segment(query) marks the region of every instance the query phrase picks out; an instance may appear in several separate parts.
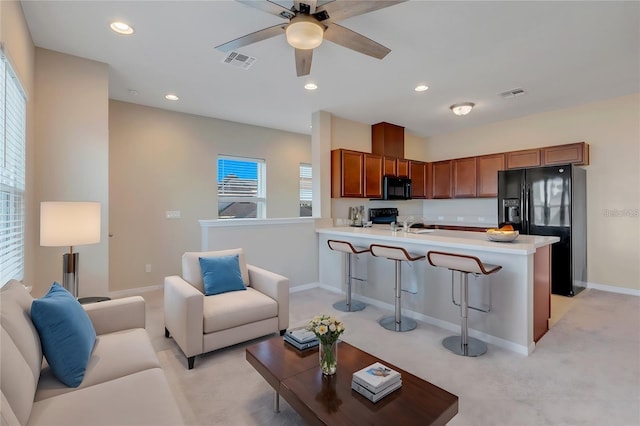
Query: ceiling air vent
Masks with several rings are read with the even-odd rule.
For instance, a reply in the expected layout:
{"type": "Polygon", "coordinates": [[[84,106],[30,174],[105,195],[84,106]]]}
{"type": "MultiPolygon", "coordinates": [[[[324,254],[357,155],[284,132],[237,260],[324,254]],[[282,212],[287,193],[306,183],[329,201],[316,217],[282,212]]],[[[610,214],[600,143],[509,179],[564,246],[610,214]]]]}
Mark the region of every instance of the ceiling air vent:
{"type": "Polygon", "coordinates": [[[235,66],[241,68],[245,70],[249,69],[257,60],[255,57],[251,57],[240,53],[235,51],[231,51],[222,61],[223,63],[235,66]]]}
{"type": "Polygon", "coordinates": [[[506,99],[524,95],[527,93],[521,88],[516,88],[518,89],[514,89],[503,92],[498,95],[502,97],[502,98],[506,99]]]}

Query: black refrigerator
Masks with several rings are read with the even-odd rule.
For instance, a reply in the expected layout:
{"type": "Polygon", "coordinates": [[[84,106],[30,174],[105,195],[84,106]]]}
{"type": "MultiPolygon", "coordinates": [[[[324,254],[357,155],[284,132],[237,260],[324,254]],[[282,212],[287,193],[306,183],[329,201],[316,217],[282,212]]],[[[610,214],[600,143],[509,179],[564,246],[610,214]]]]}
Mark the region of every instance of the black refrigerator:
{"type": "Polygon", "coordinates": [[[560,241],[551,246],[551,265],[552,293],[567,296],[574,296],[586,287],[587,279],[586,228],[586,170],[570,164],[566,165],[498,171],[498,225],[510,224],[522,234],[560,237],[560,241]]]}

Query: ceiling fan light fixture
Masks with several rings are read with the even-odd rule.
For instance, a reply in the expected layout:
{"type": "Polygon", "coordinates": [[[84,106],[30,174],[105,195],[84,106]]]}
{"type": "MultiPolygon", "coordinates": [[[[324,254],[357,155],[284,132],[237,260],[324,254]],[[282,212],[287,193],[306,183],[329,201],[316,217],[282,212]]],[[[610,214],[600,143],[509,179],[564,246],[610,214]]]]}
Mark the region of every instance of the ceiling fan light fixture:
{"type": "Polygon", "coordinates": [[[456,115],[461,116],[462,116],[466,115],[470,113],[475,104],[471,102],[464,102],[466,103],[455,104],[450,106],[451,111],[456,115]]]}
{"type": "Polygon", "coordinates": [[[292,19],[286,29],[286,34],[287,42],[293,47],[297,49],[312,49],[319,46],[323,40],[324,27],[314,18],[307,15],[299,15],[292,19]]]}

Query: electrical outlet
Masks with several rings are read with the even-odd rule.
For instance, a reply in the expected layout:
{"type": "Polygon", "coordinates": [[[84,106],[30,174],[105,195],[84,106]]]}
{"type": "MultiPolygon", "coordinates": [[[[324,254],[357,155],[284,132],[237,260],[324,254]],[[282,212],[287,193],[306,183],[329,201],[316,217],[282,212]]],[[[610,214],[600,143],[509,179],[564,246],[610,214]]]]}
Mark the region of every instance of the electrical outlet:
{"type": "Polygon", "coordinates": [[[166,211],[165,214],[166,219],[180,219],[181,217],[181,211],[166,211]]]}
{"type": "Polygon", "coordinates": [[[151,264],[145,264],[145,271],[146,273],[150,273],[151,271],[151,264]]]}

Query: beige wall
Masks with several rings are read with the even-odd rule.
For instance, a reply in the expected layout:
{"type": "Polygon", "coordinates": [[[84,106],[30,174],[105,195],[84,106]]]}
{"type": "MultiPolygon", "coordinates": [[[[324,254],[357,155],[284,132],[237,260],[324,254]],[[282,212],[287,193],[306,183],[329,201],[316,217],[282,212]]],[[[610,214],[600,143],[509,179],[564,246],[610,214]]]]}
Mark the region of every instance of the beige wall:
{"type": "Polygon", "coordinates": [[[26,93],[27,100],[26,123],[26,172],[25,211],[25,271],[24,284],[33,285],[36,280],[35,268],[36,263],[35,256],[39,236],[35,229],[39,216],[35,194],[35,106],[34,76],[35,72],[35,49],[19,1],[9,0],[1,0],[0,5],[0,42],[26,93]]]}
{"type": "MultiPolygon", "coordinates": [[[[102,221],[101,243],[97,244],[74,247],[74,251],[80,253],[79,270],[79,297],[106,295],[109,289],[108,270],[108,142],[108,65],[44,49],[36,48],[35,90],[37,94],[36,113],[36,150],[35,169],[36,191],[36,213],[39,217],[39,201],[96,201],[101,203],[102,221]]],[[[38,247],[35,289],[42,292],[50,287],[51,281],[62,279],[62,256],[69,248],[38,247]]]]}
{"type": "Polygon", "coordinates": [[[560,144],[585,141],[591,145],[591,164],[587,166],[588,278],[590,283],[640,290],[640,219],[637,214],[640,204],[640,95],[636,94],[566,109],[553,111],[457,132],[428,138],[426,149],[429,161],[560,144]],[[627,216],[607,216],[610,210],[625,211],[627,216]]]}
{"type": "Polygon", "coordinates": [[[110,240],[110,279],[112,291],[161,284],[164,276],[181,273],[181,255],[186,251],[198,251],[201,245],[200,219],[215,219],[217,215],[217,155],[231,155],[265,159],[267,164],[267,214],[270,218],[299,216],[299,163],[311,163],[311,140],[309,136],[204,117],[174,112],[111,100],[109,117],[110,139],[110,230],[113,236],[110,240]],[[167,210],[179,210],[182,218],[169,220],[164,216],[167,210]],[[144,272],[147,264],[151,265],[151,273],[144,272]]]}

